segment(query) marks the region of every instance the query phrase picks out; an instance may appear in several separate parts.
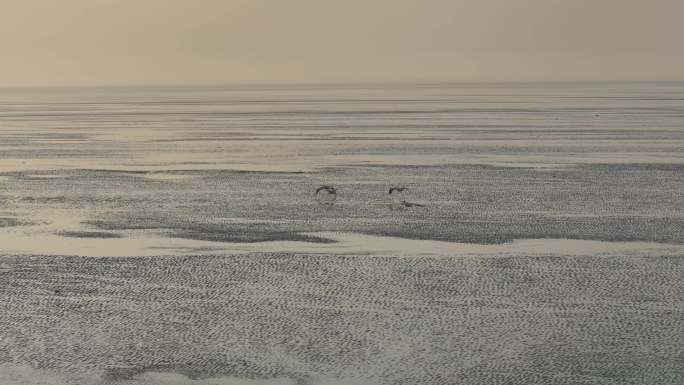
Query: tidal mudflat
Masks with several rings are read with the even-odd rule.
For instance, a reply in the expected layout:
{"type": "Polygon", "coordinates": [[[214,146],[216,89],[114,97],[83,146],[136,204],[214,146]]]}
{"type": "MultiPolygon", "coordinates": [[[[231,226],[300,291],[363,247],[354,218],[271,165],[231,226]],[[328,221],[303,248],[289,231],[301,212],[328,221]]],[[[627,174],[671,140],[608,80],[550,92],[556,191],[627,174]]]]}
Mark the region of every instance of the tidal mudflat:
{"type": "Polygon", "coordinates": [[[494,84],[65,89],[0,90],[0,297],[5,309],[0,315],[0,383],[16,384],[681,384],[684,374],[684,83],[629,83],[535,84],[494,84]],[[405,199],[425,206],[397,210],[387,189],[397,185],[406,186],[405,199]],[[323,183],[337,187],[337,199],[331,207],[319,205],[313,193],[323,183]]]}

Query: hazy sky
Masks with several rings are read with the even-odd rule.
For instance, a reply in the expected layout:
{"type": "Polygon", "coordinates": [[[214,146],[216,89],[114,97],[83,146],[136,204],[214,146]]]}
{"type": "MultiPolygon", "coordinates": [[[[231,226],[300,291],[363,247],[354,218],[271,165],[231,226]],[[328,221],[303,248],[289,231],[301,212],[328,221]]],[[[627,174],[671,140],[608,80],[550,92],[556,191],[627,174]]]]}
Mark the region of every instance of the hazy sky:
{"type": "Polygon", "coordinates": [[[453,81],[627,79],[637,80],[684,79],[684,0],[0,0],[0,86],[173,84],[269,82],[453,81]]]}

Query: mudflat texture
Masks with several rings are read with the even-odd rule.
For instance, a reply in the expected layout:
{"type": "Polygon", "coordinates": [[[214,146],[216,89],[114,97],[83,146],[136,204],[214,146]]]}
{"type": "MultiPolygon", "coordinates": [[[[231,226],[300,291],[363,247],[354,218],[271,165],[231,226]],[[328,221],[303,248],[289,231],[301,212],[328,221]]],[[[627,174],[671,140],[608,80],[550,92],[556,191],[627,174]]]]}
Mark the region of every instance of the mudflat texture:
{"type": "Polygon", "coordinates": [[[306,385],[324,377],[353,378],[360,384],[413,384],[417,383],[460,384],[676,384],[684,381],[684,308],[684,254],[674,257],[536,257],[418,258],[279,254],[222,257],[113,258],[105,260],[80,257],[4,257],[0,296],[5,310],[0,316],[4,329],[2,360],[25,362],[33,367],[72,370],[103,372],[103,380],[125,380],[147,371],[176,371],[192,377],[285,377],[306,385]]]}
{"type": "Polygon", "coordinates": [[[584,84],[413,85],[393,86],[1,90],[0,95],[0,348],[0,384],[242,385],[526,384],[684,384],[684,83],[588,83],[584,84]],[[323,184],[337,187],[333,206],[320,205],[313,192],[323,184]],[[391,186],[408,187],[404,192],[388,194],[391,186]],[[426,207],[400,205],[401,200],[426,207]]]}

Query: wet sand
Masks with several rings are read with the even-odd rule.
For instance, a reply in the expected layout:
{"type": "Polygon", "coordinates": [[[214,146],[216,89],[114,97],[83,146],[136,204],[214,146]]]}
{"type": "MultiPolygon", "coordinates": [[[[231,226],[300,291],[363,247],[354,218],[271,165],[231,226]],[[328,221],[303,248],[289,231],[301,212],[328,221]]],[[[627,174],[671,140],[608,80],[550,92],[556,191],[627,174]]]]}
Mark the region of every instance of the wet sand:
{"type": "Polygon", "coordinates": [[[684,382],[684,267],[684,83],[607,83],[599,84],[536,84],[257,88],[0,90],[0,299],[7,308],[0,315],[0,382],[15,384],[360,384],[679,384],[684,382]],[[339,191],[334,207],[321,207],[312,194],[322,184],[334,184],[339,191]],[[409,187],[401,198],[427,206],[399,210],[386,190],[395,184],[409,187]]]}
{"type": "Polygon", "coordinates": [[[4,329],[4,361],[24,363],[34,368],[48,368],[69,378],[92,375],[98,383],[140,384],[136,378],[147,372],[175,373],[212,383],[207,379],[226,377],[261,379],[284,378],[299,384],[353,383],[364,384],[428,383],[496,384],[511,383],[565,383],[675,384],[681,380],[681,355],[683,343],[682,295],[684,279],[683,254],[661,258],[658,253],[636,257],[628,256],[571,257],[549,256],[409,257],[349,256],[278,253],[212,257],[107,258],[40,256],[3,256],[3,284],[0,293],[5,309],[0,316],[4,329]]]}

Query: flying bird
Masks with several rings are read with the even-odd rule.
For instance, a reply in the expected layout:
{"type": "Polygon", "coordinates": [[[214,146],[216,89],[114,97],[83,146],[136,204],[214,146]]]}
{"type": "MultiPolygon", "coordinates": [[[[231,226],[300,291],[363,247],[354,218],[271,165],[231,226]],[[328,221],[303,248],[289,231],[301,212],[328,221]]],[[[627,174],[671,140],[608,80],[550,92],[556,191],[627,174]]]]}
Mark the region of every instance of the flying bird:
{"type": "Polygon", "coordinates": [[[316,189],[315,196],[318,203],[328,208],[332,206],[336,199],[337,190],[335,187],[328,185],[322,185],[316,189]]]}
{"type": "Polygon", "coordinates": [[[336,194],[336,188],[332,186],[326,185],[322,185],[316,189],[316,194],[317,194],[324,190],[328,193],[332,194],[336,194]]]}
{"type": "Polygon", "coordinates": [[[409,189],[406,187],[400,187],[394,186],[396,187],[392,187],[389,189],[389,193],[390,195],[395,191],[399,192],[403,192],[409,189]]]}

